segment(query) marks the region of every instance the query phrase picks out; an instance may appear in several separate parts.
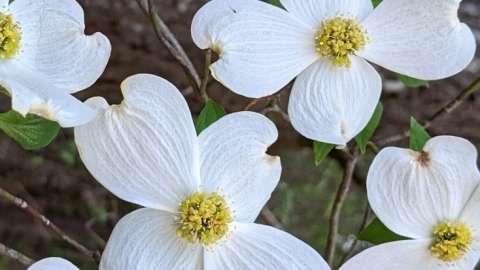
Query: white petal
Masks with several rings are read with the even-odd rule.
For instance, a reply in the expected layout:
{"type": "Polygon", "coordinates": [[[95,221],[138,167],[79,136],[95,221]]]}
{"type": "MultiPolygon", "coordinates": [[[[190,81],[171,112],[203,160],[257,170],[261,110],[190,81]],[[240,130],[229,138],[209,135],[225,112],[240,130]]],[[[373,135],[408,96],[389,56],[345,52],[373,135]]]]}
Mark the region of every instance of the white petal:
{"type": "Polygon", "coordinates": [[[62,258],[50,257],[51,258],[46,258],[39,261],[35,263],[26,270],[79,270],[79,268],[78,268],[68,261],[62,258]]]}
{"type": "Polygon", "coordinates": [[[480,179],[476,163],[477,155],[475,147],[467,141],[458,137],[440,136],[430,140],[424,148],[425,155],[406,149],[392,148],[386,148],[379,153],[371,165],[367,179],[367,188],[369,201],[372,208],[384,224],[393,231],[401,235],[413,238],[430,237],[434,227],[440,223],[457,220],[462,210],[478,184],[480,179]]]}
{"type": "Polygon", "coordinates": [[[131,270],[135,269],[142,270],[175,269],[187,269],[198,270],[202,269],[202,246],[190,244],[180,238],[176,235],[175,216],[160,210],[148,209],[144,208],[133,212],[121,219],[114,229],[111,235],[106,248],[103,254],[99,269],[102,270],[131,270]]]}
{"type": "Polygon", "coordinates": [[[243,222],[253,222],[270,197],[272,192],[277,185],[281,174],[281,167],[280,158],[271,156],[266,154],[267,148],[277,140],[278,134],[276,127],[269,119],[260,114],[249,112],[241,112],[225,116],[201,133],[199,139],[201,155],[201,168],[202,188],[209,192],[217,192],[225,196],[231,204],[231,208],[234,212],[235,220],[243,222]]]}
{"type": "Polygon", "coordinates": [[[288,111],[294,128],[304,136],[310,139],[338,145],[344,145],[360,132],[367,124],[371,117],[380,98],[381,92],[381,77],[373,67],[363,59],[351,56],[352,64],[351,68],[338,68],[328,61],[318,61],[299,76],[294,84],[290,98],[288,111]]]}
{"type": "Polygon", "coordinates": [[[11,5],[11,11],[15,19],[19,22],[22,29],[22,43],[26,42],[22,47],[24,54],[19,57],[20,61],[39,72],[57,87],[72,93],[89,87],[98,79],[103,72],[110,56],[111,48],[110,42],[103,34],[97,33],[90,36],[85,36],[84,14],[80,5],[74,0],[16,0],[11,5]]]}
{"type": "Polygon", "coordinates": [[[141,74],[127,78],[122,84],[124,99],[121,105],[114,105],[107,108],[106,102],[100,98],[86,101],[98,109],[98,117],[88,124],[75,129],[75,140],[81,157],[87,168],[97,180],[113,193],[124,200],[148,207],[172,211],[176,211],[180,202],[198,189],[199,181],[199,163],[198,144],[195,131],[187,103],[179,91],[167,81],[159,77],[152,75],[141,74]]]}
{"type": "Polygon", "coordinates": [[[320,1],[316,0],[281,0],[282,5],[287,9],[287,11],[313,28],[316,29],[320,26],[322,21],[329,18],[340,15],[351,17],[352,16],[360,20],[361,20],[374,10],[371,0],[324,0],[320,1]]]}
{"type": "Polygon", "coordinates": [[[205,250],[205,269],[241,269],[290,270],[306,270],[310,269],[321,270],[329,270],[330,268],[319,254],[313,249],[305,243],[289,234],[271,227],[257,224],[235,223],[230,237],[213,248],[205,250]]]}
{"type": "Polygon", "coordinates": [[[473,268],[455,267],[462,264],[452,263],[447,264],[442,262],[430,254],[429,247],[431,243],[428,239],[426,240],[409,240],[392,242],[376,246],[368,249],[355,256],[344,264],[339,270],[383,270],[387,269],[392,270],[410,270],[414,269],[429,270],[455,269],[458,270],[470,270],[473,268]]]}
{"type": "Polygon", "coordinates": [[[8,11],[9,7],[9,0],[0,0],[0,12],[4,12],[8,11]]]}
{"type": "Polygon", "coordinates": [[[0,79],[0,84],[9,92],[12,97],[12,109],[23,115],[30,113],[36,114],[59,123],[62,127],[70,127],[82,125],[91,120],[95,115],[92,109],[69,94],[49,84],[42,78],[31,72],[21,68],[16,65],[8,65],[6,73],[0,66],[0,72],[2,79],[0,79]]]}
{"type": "Polygon", "coordinates": [[[244,8],[248,8],[254,5],[259,8],[263,8],[266,6],[261,1],[255,0],[211,0],[205,4],[202,8],[197,11],[192,21],[191,32],[194,43],[201,49],[206,49],[212,46],[215,42],[215,31],[211,31],[217,27],[221,27],[217,24],[225,17],[227,17],[244,8]]]}
{"type": "Polygon", "coordinates": [[[453,75],[461,71],[472,61],[476,48],[476,43],[473,33],[466,25],[459,22],[457,15],[460,0],[385,0],[363,23],[368,33],[370,42],[360,54],[367,59],[388,69],[416,78],[428,80],[442,79],[453,75]]]}
{"type": "Polygon", "coordinates": [[[474,229],[480,241],[480,210],[479,212],[480,206],[480,188],[478,185],[463,210],[460,218],[461,222],[468,224],[468,225],[474,229]]]}
{"type": "MultiPolygon", "coordinates": [[[[292,17],[284,10],[262,2],[258,1],[256,5],[245,5],[231,13],[220,18],[213,23],[205,24],[207,28],[203,29],[194,25],[194,32],[199,36],[197,46],[204,47],[207,43],[220,54],[220,59],[211,66],[212,75],[220,82],[233,91],[244,96],[255,98],[266,96],[276,92],[286,85],[298,74],[316,60],[318,56],[314,47],[314,31],[304,24],[292,17]],[[206,37],[204,33],[209,33],[206,37]]],[[[225,2],[218,0],[206,5],[200,12],[202,18],[215,15],[225,2]]],[[[199,17],[198,21],[203,21],[199,17]]]]}

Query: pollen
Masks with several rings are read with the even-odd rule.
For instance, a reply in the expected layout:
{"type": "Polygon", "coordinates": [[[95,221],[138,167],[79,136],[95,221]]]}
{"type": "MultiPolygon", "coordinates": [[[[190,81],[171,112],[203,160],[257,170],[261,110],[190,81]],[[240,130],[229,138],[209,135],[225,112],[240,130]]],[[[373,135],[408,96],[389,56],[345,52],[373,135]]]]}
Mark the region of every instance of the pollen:
{"type": "Polygon", "coordinates": [[[433,232],[433,242],[430,248],[431,253],[436,257],[441,260],[446,262],[450,262],[458,260],[462,258],[468,250],[472,242],[472,236],[471,232],[469,228],[463,224],[442,223],[435,228],[433,232]]]}
{"type": "Polygon", "coordinates": [[[215,243],[227,234],[229,230],[229,225],[232,221],[231,212],[224,197],[214,193],[211,194],[199,192],[193,194],[182,202],[180,206],[180,213],[177,220],[178,224],[176,234],[190,243],[199,243],[205,246],[207,246],[215,243]]]}
{"type": "Polygon", "coordinates": [[[14,57],[18,52],[20,48],[21,35],[20,28],[14,21],[11,15],[7,15],[0,12],[0,60],[10,59],[14,57]]]}
{"type": "Polygon", "coordinates": [[[350,67],[351,65],[350,55],[355,54],[365,46],[367,42],[367,37],[366,33],[356,20],[342,17],[334,17],[334,18],[323,21],[318,32],[315,34],[315,49],[322,57],[329,58],[337,67],[350,67]]]}

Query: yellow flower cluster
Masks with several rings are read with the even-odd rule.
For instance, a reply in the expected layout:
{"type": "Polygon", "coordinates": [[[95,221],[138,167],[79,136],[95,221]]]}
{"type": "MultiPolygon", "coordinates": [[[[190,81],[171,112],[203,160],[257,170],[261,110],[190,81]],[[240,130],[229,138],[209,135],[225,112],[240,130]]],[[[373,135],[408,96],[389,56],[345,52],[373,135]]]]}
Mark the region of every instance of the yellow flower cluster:
{"type": "Polygon", "coordinates": [[[13,21],[12,16],[0,13],[0,60],[13,58],[18,52],[20,48],[21,34],[20,29],[17,24],[13,21]]]}
{"type": "Polygon", "coordinates": [[[468,249],[472,242],[472,235],[470,229],[463,224],[442,223],[435,228],[433,234],[434,238],[433,243],[430,249],[432,254],[441,260],[447,262],[455,261],[463,257],[468,249]]]}
{"type": "Polygon", "coordinates": [[[367,37],[361,26],[353,19],[348,19],[341,17],[337,17],[324,21],[321,25],[320,29],[315,36],[315,47],[317,52],[324,57],[330,57],[335,65],[341,67],[351,67],[351,62],[349,55],[355,53],[364,47],[367,41],[367,37]]]}
{"type": "Polygon", "coordinates": [[[206,246],[207,245],[213,244],[224,236],[225,236],[228,231],[228,226],[232,221],[231,213],[224,198],[216,193],[209,194],[200,192],[193,194],[181,203],[180,208],[180,214],[178,220],[178,228],[176,232],[179,237],[181,237],[191,243],[200,243],[206,246]]]}

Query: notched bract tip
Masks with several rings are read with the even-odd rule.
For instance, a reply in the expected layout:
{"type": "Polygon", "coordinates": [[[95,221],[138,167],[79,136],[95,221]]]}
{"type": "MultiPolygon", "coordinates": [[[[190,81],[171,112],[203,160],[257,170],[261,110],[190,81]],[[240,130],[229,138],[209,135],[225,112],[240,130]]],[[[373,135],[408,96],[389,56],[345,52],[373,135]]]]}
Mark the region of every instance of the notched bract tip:
{"type": "Polygon", "coordinates": [[[416,157],[416,161],[423,167],[428,167],[430,164],[431,158],[429,153],[425,151],[420,151],[422,152],[415,152],[416,157]]]}

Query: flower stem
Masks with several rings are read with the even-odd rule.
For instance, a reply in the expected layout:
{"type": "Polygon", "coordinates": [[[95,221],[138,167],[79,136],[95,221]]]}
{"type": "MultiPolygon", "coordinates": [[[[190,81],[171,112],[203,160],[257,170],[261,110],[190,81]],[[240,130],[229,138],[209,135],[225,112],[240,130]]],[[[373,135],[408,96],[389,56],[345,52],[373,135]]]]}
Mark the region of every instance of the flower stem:
{"type": "Polygon", "coordinates": [[[212,59],[212,50],[208,49],[205,54],[204,69],[203,77],[200,88],[200,96],[204,103],[208,103],[209,97],[207,91],[208,84],[210,79],[210,66],[212,59]]]}

